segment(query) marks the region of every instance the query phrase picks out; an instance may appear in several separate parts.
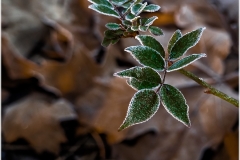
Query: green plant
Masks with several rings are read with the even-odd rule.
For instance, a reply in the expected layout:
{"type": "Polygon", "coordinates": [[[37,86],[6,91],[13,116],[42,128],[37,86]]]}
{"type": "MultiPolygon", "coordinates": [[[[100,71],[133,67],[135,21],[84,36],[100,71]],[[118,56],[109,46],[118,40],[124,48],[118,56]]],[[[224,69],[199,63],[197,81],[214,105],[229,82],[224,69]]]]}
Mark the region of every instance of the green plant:
{"type": "Polygon", "coordinates": [[[149,18],[141,17],[139,13],[146,12],[157,12],[161,7],[153,4],[147,5],[147,2],[143,3],[142,0],[89,0],[92,4],[88,7],[102,14],[115,17],[119,19],[121,23],[110,23],[106,24],[107,30],[105,31],[102,45],[106,47],[117,42],[122,38],[135,37],[142,45],[126,47],[125,51],[130,53],[143,67],[134,67],[114,74],[114,76],[125,78],[127,78],[127,84],[137,91],[131,100],[128,109],[126,117],[119,130],[122,130],[135,124],[142,123],[150,119],[157,111],[161,102],[166,110],[176,119],[189,127],[191,125],[188,112],[189,108],[183,95],[178,89],[168,84],[165,84],[165,80],[167,72],[177,71],[192,79],[207,89],[208,93],[215,95],[233,104],[238,107],[238,101],[217,90],[193,74],[183,69],[182,68],[207,55],[203,53],[199,54],[194,54],[183,57],[187,50],[196,45],[200,38],[204,29],[203,27],[183,35],[181,34],[180,30],[175,31],[168,44],[167,51],[165,53],[163,46],[153,37],[149,35],[139,35],[139,32],[147,32],[147,31],[156,36],[164,35],[160,27],[152,26],[153,22],[159,17],[154,16],[149,18]],[[163,79],[161,76],[158,72],[163,72],[163,79]]]}

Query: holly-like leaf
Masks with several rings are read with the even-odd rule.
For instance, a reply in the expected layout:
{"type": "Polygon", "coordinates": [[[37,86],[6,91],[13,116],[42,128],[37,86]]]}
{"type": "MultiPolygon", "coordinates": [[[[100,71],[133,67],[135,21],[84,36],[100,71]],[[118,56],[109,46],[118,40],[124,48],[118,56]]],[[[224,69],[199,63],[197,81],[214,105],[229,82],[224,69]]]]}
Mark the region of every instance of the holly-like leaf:
{"type": "Polygon", "coordinates": [[[176,119],[181,122],[185,125],[189,127],[190,127],[191,123],[190,125],[189,112],[189,107],[186,103],[186,101],[182,93],[176,88],[170,85],[166,84],[165,84],[161,87],[160,94],[161,100],[163,105],[169,114],[170,114],[176,119]]]}
{"type": "Polygon", "coordinates": [[[170,58],[170,60],[174,60],[177,59],[182,56],[187,52],[187,50],[196,45],[198,41],[199,41],[204,29],[206,28],[200,28],[198,29],[193,31],[186,34],[179,39],[172,48],[172,49],[169,56],[170,58]]]}
{"type": "Polygon", "coordinates": [[[160,53],[160,54],[164,59],[165,55],[165,52],[163,47],[156,39],[151,36],[147,35],[139,35],[135,37],[142,45],[147,46],[155,50],[160,53]]]}
{"type": "Polygon", "coordinates": [[[136,16],[140,14],[146,6],[147,5],[146,1],[144,4],[140,3],[138,3],[132,6],[131,11],[132,14],[136,16]]]}
{"type": "Polygon", "coordinates": [[[119,24],[115,23],[107,23],[105,26],[110,30],[117,30],[121,28],[119,24]]]}
{"type": "Polygon", "coordinates": [[[147,5],[144,9],[143,11],[146,12],[154,12],[158,11],[161,7],[157,5],[153,4],[149,4],[151,5],[147,5]]]}
{"type": "Polygon", "coordinates": [[[145,90],[141,90],[136,93],[135,94],[131,100],[129,105],[126,117],[124,121],[118,130],[120,131],[124,129],[133,125],[145,122],[149,120],[157,111],[159,107],[160,101],[159,95],[155,93],[155,91],[147,89],[143,89],[145,90]]]}
{"type": "Polygon", "coordinates": [[[149,28],[149,32],[154,35],[157,36],[163,35],[163,31],[158,27],[154,26],[150,26],[149,28]]]}
{"type": "Polygon", "coordinates": [[[150,18],[145,22],[144,26],[148,26],[152,25],[155,20],[159,18],[156,16],[154,16],[150,18]]]}
{"type": "Polygon", "coordinates": [[[202,53],[203,54],[193,54],[186,57],[173,63],[167,70],[167,72],[169,72],[173,71],[178,70],[187,66],[197,60],[203,57],[206,57],[206,54],[202,53]]]}
{"type": "Polygon", "coordinates": [[[116,11],[115,11],[111,8],[105,5],[99,4],[100,5],[96,4],[93,4],[88,7],[89,8],[95,11],[104,15],[111,16],[118,18],[120,18],[120,17],[116,11]]]}
{"type": "Polygon", "coordinates": [[[111,8],[113,8],[113,6],[106,0],[88,0],[90,3],[97,4],[105,5],[111,8]]]}
{"type": "Polygon", "coordinates": [[[115,73],[114,76],[122,77],[126,78],[130,78],[129,85],[132,87],[137,90],[146,89],[152,89],[158,86],[161,82],[161,78],[159,74],[156,71],[149,67],[134,67],[129,69],[115,73]]]}
{"type": "Polygon", "coordinates": [[[162,71],[164,69],[165,63],[165,62],[161,55],[155,50],[147,46],[131,46],[127,48],[126,47],[125,51],[129,52],[139,63],[145,66],[146,66],[150,67],[159,71],[162,71]]]}
{"type": "Polygon", "coordinates": [[[145,32],[149,29],[148,28],[147,26],[143,26],[139,25],[138,31],[139,30],[143,32],[145,32]]]}
{"type": "Polygon", "coordinates": [[[176,30],[170,39],[170,40],[168,44],[168,53],[171,53],[171,51],[176,42],[182,37],[181,31],[180,30],[176,30]]]}

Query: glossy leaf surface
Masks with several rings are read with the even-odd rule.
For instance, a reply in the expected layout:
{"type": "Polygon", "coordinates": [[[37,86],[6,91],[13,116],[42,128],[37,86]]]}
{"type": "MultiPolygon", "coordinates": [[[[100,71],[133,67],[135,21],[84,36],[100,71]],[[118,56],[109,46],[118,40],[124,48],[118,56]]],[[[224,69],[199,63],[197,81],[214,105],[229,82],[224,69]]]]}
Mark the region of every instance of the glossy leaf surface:
{"type": "Polygon", "coordinates": [[[135,39],[139,40],[139,41],[142,45],[147,46],[155,50],[160,53],[160,54],[164,59],[165,55],[165,52],[163,47],[154,37],[147,35],[140,35],[135,37],[137,38],[135,39]]]}
{"type": "Polygon", "coordinates": [[[173,60],[177,59],[182,56],[187,52],[187,50],[196,45],[200,38],[202,34],[202,33],[205,28],[200,28],[198,29],[188,33],[183,36],[176,42],[171,51],[169,56],[171,61],[172,60],[173,60]]]}
{"type": "Polygon", "coordinates": [[[182,93],[176,88],[170,85],[166,84],[164,84],[161,89],[160,91],[160,95],[161,99],[163,105],[167,111],[169,113],[176,119],[181,122],[185,125],[189,127],[190,127],[189,113],[189,107],[186,103],[186,101],[182,93]]]}
{"type": "Polygon", "coordinates": [[[168,69],[167,72],[169,72],[173,71],[178,70],[185,67],[199,59],[203,57],[206,57],[206,54],[193,54],[191,55],[190,55],[173,63],[168,69]]]}
{"type": "Polygon", "coordinates": [[[133,125],[145,122],[151,118],[157,111],[159,107],[160,103],[160,99],[158,94],[155,93],[155,91],[147,89],[143,90],[141,90],[136,93],[135,94],[132,98],[129,105],[126,117],[124,121],[118,130],[120,131],[124,129],[133,125]]]}
{"type": "Polygon", "coordinates": [[[145,66],[147,66],[157,70],[162,71],[164,69],[165,63],[165,62],[161,55],[155,50],[147,46],[132,46],[127,48],[126,47],[125,51],[129,52],[139,63],[145,66]]]}

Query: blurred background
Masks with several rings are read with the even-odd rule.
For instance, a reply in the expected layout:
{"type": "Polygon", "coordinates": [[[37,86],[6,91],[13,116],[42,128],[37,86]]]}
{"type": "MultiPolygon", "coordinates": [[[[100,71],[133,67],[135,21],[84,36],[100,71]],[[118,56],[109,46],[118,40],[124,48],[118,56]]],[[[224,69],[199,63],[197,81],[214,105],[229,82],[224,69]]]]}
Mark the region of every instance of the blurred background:
{"type": "MultiPolygon", "coordinates": [[[[2,160],[121,160],[238,160],[238,115],[238,109],[232,105],[213,96],[204,93],[204,89],[190,79],[174,72],[167,75],[167,83],[174,85],[182,91],[186,98],[190,109],[189,113],[192,124],[191,128],[187,128],[168,114],[161,105],[159,109],[152,119],[145,123],[136,125],[120,132],[116,131],[125,117],[129,102],[135,91],[127,85],[124,79],[113,77],[113,73],[125,69],[132,67],[139,64],[128,54],[122,50],[131,45],[139,45],[138,41],[132,38],[123,39],[115,45],[105,48],[101,45],[106,22],[119,22],[114,18],[101,15],[87,8],[90,2],[83,0],[2,0],[2,95],[2,160]]],[[[238,0],[145,0],[149,3],[161,5],[160,11],[155,13],[144,13],[143,16],[149,17],[155,15],[159,17],[153,24],[163,29],[165,36],[155,37],[166,47],[171,36],[176,29],[180,29],[184,34],[200,27],[206,27],[200,42],[187,53],[207,53],[206,57],[186,68],[227,94],[238,99],[239,78],[238,17],[238,0]]]]}

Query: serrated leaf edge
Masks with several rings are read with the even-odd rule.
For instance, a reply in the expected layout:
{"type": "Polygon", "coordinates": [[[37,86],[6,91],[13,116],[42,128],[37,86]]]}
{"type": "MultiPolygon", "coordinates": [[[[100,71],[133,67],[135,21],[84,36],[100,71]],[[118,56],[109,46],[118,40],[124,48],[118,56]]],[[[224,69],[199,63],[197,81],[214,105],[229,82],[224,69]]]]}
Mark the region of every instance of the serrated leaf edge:
{"type": "MultiPolygon", "coordinates": [[[[199,55],[199,57],[198,57],[194,60],[187,64],[175,69],[169,70],[167,69],[167,72],[172,72],[172,71],[175,71],[185,67],[200,59],[200,58],[202,58],[202,57],[207,57],[207,55],[205,53],[201,53],[201,54],[191,54],[191,55],[189,55],[190,57],[191,55],[199,55]]],[[[185,57],[179,60],[174,63],[178,62],[178,61],[181,61],[182,59],[187,58],[185,57]]],[[[171,66],[169,68],[171,67],[171,66]]],[[[187,56],[188,57],[188,56],[187,56]]]]}
{"type": "Polygon", "coordinates": [[[158,110],[160,106],[161,100],[160,96],[156,93],[156,94],[158,98],[158,108],[149,118],[144,121],[135,123],[125,128],[120,130],[121,127],[125,122],[130,111],[130,106],[133,102],[134,98],[136,97],[137,93],[141,92],[145,90],[153,90],[151,89],[141,89],[143,90],[139,90],[139,91],[135,93],[130,102],[128,106],[127,114],[126,115],[124,120],[118,129],[118,131],[121,131],[134,125],[139,124],[146,122],[152,118],[156,113],[158,110]]]}
{"type": "MultiPolygon", "coordinates": [[[[162,100],[160,100],[162,104],[168,113],[177,120],[182,123],[189,128],[191,127],[191,122],[189,116],[189,107],[186,102],[186,100],[184,96],[181,92],[180,90],[175,87],[174,87],[176,90],[180,92],[180,94],[182,94],[184,101],[184,102],[187,107],[187,116],[189,121],[189,125],[182,121],[171,113],[168,109],[164,102],[162,100]]],[[[161,99],[161,95],[160,98],[161,99]]]]}

